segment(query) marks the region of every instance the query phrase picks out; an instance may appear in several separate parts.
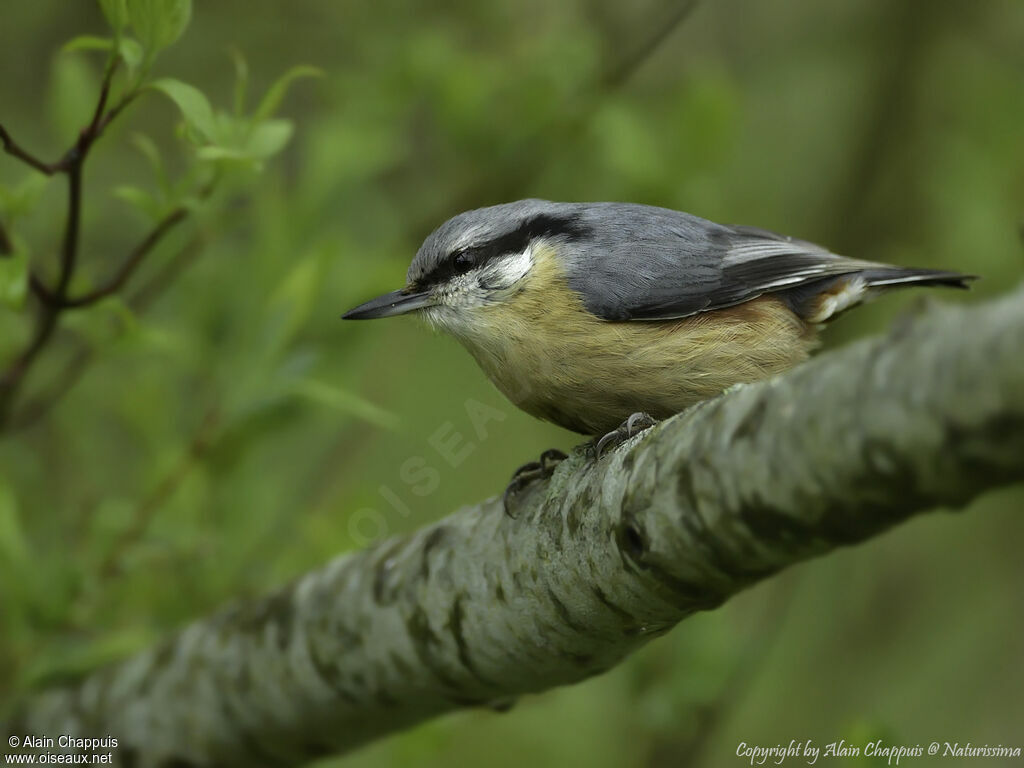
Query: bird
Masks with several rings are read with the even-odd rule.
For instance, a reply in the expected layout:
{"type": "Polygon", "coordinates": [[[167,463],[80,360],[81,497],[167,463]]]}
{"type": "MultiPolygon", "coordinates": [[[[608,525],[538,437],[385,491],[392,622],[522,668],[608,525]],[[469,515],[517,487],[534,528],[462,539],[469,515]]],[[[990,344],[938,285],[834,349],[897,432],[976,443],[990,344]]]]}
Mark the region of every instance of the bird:
{"type": "Polygon", "coordinates": [[[736,385],[770,377],[803,362],[818,344],[817,333],[825,323],[877,294],[897,287],[934,285],[964,288],[977,276],[951,271],[896,266],[841,256],[821,246],[756,227],[723,225],[684,212],[641,204],[612,202],[557,202],[528,199],[465,211],[444,222],[427,237],[410,264],[405,286],[350,309],[343,319],[371,319],[413,313],[459,340],[505,397],[527,413],[581,434],[599,436],[616,432],[630,419],[657,422],[736,385]]]}

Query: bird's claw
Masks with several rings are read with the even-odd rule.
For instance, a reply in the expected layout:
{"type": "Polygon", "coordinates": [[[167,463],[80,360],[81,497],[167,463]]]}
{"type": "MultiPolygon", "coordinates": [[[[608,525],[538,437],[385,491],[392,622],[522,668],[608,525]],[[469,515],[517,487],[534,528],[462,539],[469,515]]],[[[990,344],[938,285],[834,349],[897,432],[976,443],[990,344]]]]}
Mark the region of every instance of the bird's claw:
{"type": "Polygon", "coordinates": [[[600,459],[608,450],[612,450],[639,433],[657,424],[657,420],[645,412],[637,412],[630,415],[618,428],[603,435],[594,445],[595,458],[600,459]]]}
{"type": "Polygon", "coordinates": [[[538,460],[524,464],[515,471],[503,495],[503,506],[506,514],[511,517],[515,517],[511,510],[511,503],[519,492],[532,483],[537,480],[549,478],[560,462],[568,457],[565,453],[557,449],[550,449],[543,452],[538,460]]]}

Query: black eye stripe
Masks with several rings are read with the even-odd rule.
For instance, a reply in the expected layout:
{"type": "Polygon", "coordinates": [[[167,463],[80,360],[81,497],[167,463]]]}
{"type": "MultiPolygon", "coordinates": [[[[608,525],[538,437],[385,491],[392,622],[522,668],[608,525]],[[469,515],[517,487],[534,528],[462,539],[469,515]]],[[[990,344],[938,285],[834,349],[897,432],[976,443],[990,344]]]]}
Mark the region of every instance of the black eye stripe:
{"type": "Polygon", "coordinates": [[[544,237],[550,238],[559,237],[571,239],[577,239],[586,235],[590,230],[575,219],[544,214],[539,214],[524,221],[517,229],[488,241],[454,251],[416,282],[425,285],[444,283],[455,276],[463,274],[499,256],[524,252],[531,242],[544,237]]]}

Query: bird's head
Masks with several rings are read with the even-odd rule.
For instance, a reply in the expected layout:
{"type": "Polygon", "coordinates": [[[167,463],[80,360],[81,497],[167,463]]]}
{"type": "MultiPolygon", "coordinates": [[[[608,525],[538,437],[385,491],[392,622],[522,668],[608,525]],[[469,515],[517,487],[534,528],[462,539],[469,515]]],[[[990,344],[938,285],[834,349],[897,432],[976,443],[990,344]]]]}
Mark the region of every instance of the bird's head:
{"type": "Polygon", "coordinates": [[[448,220],[427,237],[409,267],[406,286],[371,300],[342,315],[346,319],[371,319],[418,312],[430,323],[459,336],[472,335],[480,310],[510,301],[529,281],[544,245],[546,256],[557,258],[559,248],[581,236],[585,229],[573,207],[540,200],[524,200],[516,202],[467,211],[448,220]]]}

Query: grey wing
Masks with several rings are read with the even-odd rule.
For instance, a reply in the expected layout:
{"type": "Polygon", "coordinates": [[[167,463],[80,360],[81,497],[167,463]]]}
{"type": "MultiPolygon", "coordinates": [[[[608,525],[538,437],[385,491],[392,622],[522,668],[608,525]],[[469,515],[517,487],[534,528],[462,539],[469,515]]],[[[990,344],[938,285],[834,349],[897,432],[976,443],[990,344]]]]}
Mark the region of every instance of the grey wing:
{"type": "Polygon", "coordinates": [[[588,310],[607,320],[654,320],[683,318],[697,313],[733,306],[765,294],[827,285],[834,277],[871,270],[886,269],[885,265],[842,257],[812,243],[782,236],[758,228],[721,225],[683,213],[661,209],[622,205],[616,210],[598,208],[592,216],[593,250],[574,259],[569,284],[581,294],[588,310]]]}

